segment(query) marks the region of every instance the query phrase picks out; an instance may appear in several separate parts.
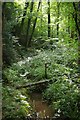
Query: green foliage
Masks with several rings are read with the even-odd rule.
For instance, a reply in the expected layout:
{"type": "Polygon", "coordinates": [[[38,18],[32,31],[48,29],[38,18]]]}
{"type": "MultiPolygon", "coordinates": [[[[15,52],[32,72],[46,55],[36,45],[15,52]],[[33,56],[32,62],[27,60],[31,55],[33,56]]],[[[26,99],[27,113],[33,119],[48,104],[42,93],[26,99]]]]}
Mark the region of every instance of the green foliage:
{"type": "Polygon", "coordinates": [[[12,24],[9,22],[7,20],[3,29],[3,39],[4,37],[3,42],[3,62],[6,62],[4,63],[9,64],[13,62],[14,58],[13,44],[12,41],[12,36],[11,32],[12,28],[12,24]]]}
{"type": "Polygon", "coordinates": [[[21,11],[21,8],[15,3],[3,3],[3,17],[2,15],[3,21],[3,32],[2,30],[3,34],[2,32],[3,38],[3,60],[4,64],[9,65],[10,65],[14,62],[16,62],[16,56],[18,55],[14,47],[15,46],[14,43],[15,43],[13,37],[13,36],[15,32],[15,26],[17,26],[18,22],[17,23],[17,19],[21,13],[20,9],[21,11]]]}
{"type": "Polygon", "coordinates": [[[3,119],[7,118],[9,119],[11,118],[16,119],[21,118],[21,119],[25,118],[31,114],[31,110],[32,110],[29,99],[28,92],[24,89],[20,90],[16,90],[15,87],[18,85],[23,85],[27,83],[38,81],[43,80],[41,79],[46,79],[46,73],[47,75],[47,79],[49,79],[54,80],[51,82],[53,83],[48,86],[43,95],[44,97],[54,109],[55,107],[55,116],[58,115],[67,117],[72,119],[79,120],[80,120],[79,116],[80,112],[79,108],[80,106],[79,98],[80,98],[79,88],[77,87],[80,80],[76,78],[78,77],[77,71],[78,73],[77,67],[78,69],[77,62],[78,55],[77,52],[77,41],[74,39],[78,39],[77,35],[75,22],[73,18],[74,15],[75,18],[75,14],[73,15],[73,8],[72,3],[60,3],[60,8],[59,12],[60,14],[58,17],[57,2],[53,3],[52,1],[50,4],[50,12],[51,24],[50,22],[51,36],[53,38],[47,38],[47,36],[48,30],[47,32],[48,24],[47,16],[48,8],[48,4],[45,2],[41,3],[40,11],[37,14],[37,2],[34,3],[34,5],[32,13],[30,13],[30,7],[31,3],[29,1],[29,6],[26,11],[26,15],[24,17],[23,15],[25,9],[24,8],[25,2],[21,3],[21,1],[19,2],[9,3],[5,3],[4,7],[3,8],[3,41],[3,67],[6,63],[7,64],[12,66],[3,69],[3,119]],[[32,47],[26,50],[21,46],[24,45],[25,47],[25,42],[26,44],[28,39],[26,36],[27,29],[28,23],[28,19],[31,18],[31,21],[29,25],[29,39],[33,29],[34,21],[37,16],[37,22],[33,36],[34,38],[32,42],[32,47]],[[59,25],[59,31],[57,31],[57,25],[59,25]],[[57,32],[59,32],[59,34],[57,37],[57,32]],[[21,21],[24,18],[24,22],[21,21]],[[21,60],[18,63],[17,60],[21,60]],[[21,25],[22,22],[22,26],[21,25]]]}
{"type": "Polygon", "coordinates": [[[60,79],[51,85],[50,84],[44,94],[45,97],[48,101],[50,105],[51,103],[51,107],[52,105],[54,109],[55,107],[55,115],[59,116],[63,116],[62,115],[66,117],[70,117],[69,118],[77,120],[78,118],[78,120],[80,119],[79,116],[80,113],[79,108],[79,101],[80,95],[79,90],[77,86],[77,85],[72,82],[70,82],[70,80],[66,78],[67,79],[62,79],[62,80],[60,79]]]}
{"type": "MultiPolygon", "coordinates": [[[[32,57],[28,57],[21,61],[16,64],[13,64],[10,68],[5,70],[5,73],[7,77],[7,79],[12,80],[13,80],[12,83],[16,83],[16,81],[25,81],[25,79],[27,79],[40,80],[45,78],[45,66],[46,62],[48,65],[47,72],[48,78],[52,78],[54,77],[58,78],[60,76],[67,75],[65,76],[69,77],[73,76],[73,74],[77,73],[77,65],[76,61],[77,57],[77,53],[76,50],[77,52],[76,46],[74,50],[74,48],[69,49],[69,44],[67,44],[65,45],[63,41],[55,42],[54,42],[51,38],[50,41],[45,42],[42,46],[44,47],[44,44],[49,46],[48,50],[44,50],[44,48],[42,49],[41,47],[41,50],[36,50],[37,55],[32,57]],[[19,75],[22,74],[22,75],[26,74],[26,77],[22,76],[19,75]],[[51,39],[52,40],[52,44],[51,41],[51,39]],[[52,50],[51,48],[52,46],[52,50]],[[22,71],[24,72],[21,72],[22,71]],[[10,78],[11,77],[13,78],[10,78]]],[[[71,44],[72,46],[72,43],[71,44]]]]}
{"type": "Polygon", "coordinates": [[[29,101],[29,98],[26,91],[25,90],[19,91],[21,90],[17,90],[12,87],[8,86],[4,87],[3,88],[3,107],[2,105],[3,109],[3,119],[12,119],[10,118],[16,119],[21,118],[19,119],[27,117],[30,113],[32,109],[28,101],[29,101]]]}
{"type": "MultiPolygon", "coordinates": [[[[36,50],[36,55],[32,57],[27,57],[27,59],[25,54],[24,60],[18,61],[20,62],[14,63],[11,67],[3,69],[3,82],[5,86],[3,89],[3,102],[4,102],[3,106],[4,114],[6,114],[2,116],[6,117],[10,115],[9,110],[11,113],[11,117],[18,115],[20,117],[28,115],[31,109],[28,109],[28,105],[23,105],[21,101],[22,98],[16,96],[19,94],[23,95],[21,89],[21,93],[12,88],[11,86],[23,85],[27,83],[38,81],[44,79],[45,79],[45,65],[47,62],[47,79],[51,79],[53,80],[52,85],[49,85],[49,86],[45,92],[44,96],[55,109],[55,115],[59,110],[61,111],[60,114],[61,115],[63,114],[64,116],[72,118],[76,116],[77,116],[78,119],[79,111],[77,106],[78,106],[79,95],[79,91],[77,87],[76,82],[80,82],[74,77],[77,77],[77,62],[76,64],[77,55],[76,50],[77,52],[76,45],[73,47],[76,49],[71,48],[70,50],[69,47],[70,47],[69,45],[73,46],[73,43],[66,43],[65,45],[65,41],[53,41],[52,37],[51,39],[46,40],[46,41],[42,46],[50,45],[48,46],[50,47],[46,50],[45,48],[38,49],[34,49],[36,50]],[[18,104],[19,108],[17,112],[15,109],[12,108],[18,104]],[[54,43],[55,48],[51,49],[51,48],[54,43]],[[9,104],[10,100],[12,101],[11,104],[9,104]],[[15,111],[14,114],[12,114],[13,112],[13,110],[15,111]],[[16,98],[18,98],[16,102],[15,96],[16,98]],[[13,94],[13,96],[9,95],[12,94],[13,94]],[[5,105],[6,107],[6,108],[4,107],[5,105]],[[7,84],[7,88],[6,86],[7,84]]],[[[22,102],[26,103],[25,100],[22,102]]],[[[27,94],[24,95],[26,96],[27,96],[27,94]]]]}
{"type": "Polygon", "coordinates": [[[21,76],[23,73],[22,71],[26,72],[24,71],[25,67],[24,68],[19,66],[18,63],[16,66],[15,63],[12,67],[4,69],[3,72],[3,83],[6,84],[4,83],[9,84],[12,86],[14,86],[18,84],[25,84],[23,83],[28,82],[27,79],[21,76]]]}

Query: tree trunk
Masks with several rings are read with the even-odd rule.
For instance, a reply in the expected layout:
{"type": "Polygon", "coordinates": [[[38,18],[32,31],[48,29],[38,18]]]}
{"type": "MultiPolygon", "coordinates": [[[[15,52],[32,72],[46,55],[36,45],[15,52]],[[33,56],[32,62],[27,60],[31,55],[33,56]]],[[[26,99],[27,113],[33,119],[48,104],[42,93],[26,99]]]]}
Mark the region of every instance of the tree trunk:
{"type": "Polygon", "coordinates": [[[6,2],[3,2],[2,5],[2,31],[4,28],[5,16],[5,12],[6,2]]]}
{"type": "MultiPolygon", "coordinates": [[[[43,18],[42,11],[42,1],[41,4],[41,29],[42,27],[42,20],[43,22],[42,18],[43,20],[42,16],[43,18]]],[[[41,31],[41,37],[43,34],[42,29],[41,31]]]]}
{"type": "MultiPolygon", "coordinates": [[[[79,24],[78,23],[80,18],[78,18],[78,14],[76,14],[80,12],[78,11],[77,10],[76,5],[73,1],[73,6],[75,11],[74,16],[75,21],[77,30],[79,35],[80,35],[80,31],[79,24]]],[[[79,17],[80,17],[80,16],[79,15],[79,17]]]]}
{"type": "Polygon", "coordinates": [[[79,74],[79,79],[80,77],[80,3],[79,1],[78,10],[78,21],[79,31],[78,44],[78,62],[79,74]]]}
{"type": "Polygon", "coordinates": [[[68,33],[70,36],[70,27],[69,23],[70,19],[70,14],[68,14],[68,33]]]}
{"type": "Polygon", "coordinates": [[[21,23],[21,29],[20,27],[21,31],[23,30],[23,26],[26,14],[28,6],[29,6],[29,2],[26,2],[25,5],[24,9],[23,16],[21,23]]]}
{"type": "Polygon", "coordinates": [[[48,39],[50,36],[50,0],[48,0],[48,39]]]}
{"type": "Polygon", "coordinates": [[[57,2],[57,38],[59,35],[59,20],[60,8],[60,3],[57,2]]]}
{"type": "MultiPolygon", "coordinates": [[[[1,11],[1,13],[0,13],[0,67],[1,69],[0,70],[2,71],[2,2],[0,6],[0,11],[1,11]]],[[[1,116],[0,118],[2,117],[1,113],[0,113],[0,116],[1,116]]],[[[0,94],[1,95],[1,94],[0,94]]],[[[2,97],[2,96],[1,96],[2,97]]]]}
{"type": "Polygon", "coordinates": [[[26,38],[26,44],[25,44],[27,48],[28,46],[29,36],[30,26],[32,15],[33,9],[34,1],[32,0],[30,10],[30,17],[28,19],[27,29],[26,38]]]}
{"type": "MultiPolygon", "coordinates": [[[[34,23],[32,31],[30,38],[28,42],[28,47],[32,46],[31,45],[31,41],[33,36],[33,34],[35,30],[37,20],[37,16],[34,21],[34,23]]],[[[38,12],[40,7],[41,1],[42,0],[39,0],[38,8],[37,9],[37,14],[38,12]]]]}
{"type": "Polygon", "coordinates": [[[78,68],[79,78],[80,76],[80,1],[77,5],[78,5],[76,8],[76,4],[73,2],[73,6],[75,11],[74,16],[75,21],[77,30],[78,32],[78,68]],[[78,9],[77,10],[77,8],[78,8],[78,9]]]}

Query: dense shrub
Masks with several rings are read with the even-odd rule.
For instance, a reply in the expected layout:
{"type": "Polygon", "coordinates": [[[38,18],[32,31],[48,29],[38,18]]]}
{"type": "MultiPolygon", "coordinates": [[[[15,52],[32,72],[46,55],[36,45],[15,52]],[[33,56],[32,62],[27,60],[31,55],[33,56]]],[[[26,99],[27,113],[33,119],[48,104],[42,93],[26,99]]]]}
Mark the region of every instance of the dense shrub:
{"type": "MultiPolygon", "coordinates": [[[[14,116],[19,116],[20,118],[25,116],[29,114],[31,109],[30,105],[22,105],[21,99],[23,99],[17,95],[22,95],[27,96],[27,93],[26,95],[22,94],[22,91],[16,91],[14,88],[18,85],[24,85],[24,84],[41,80],[46,79],[45,70],[45,64],[47,64],[47,79],[52,79],[52,84],[48,86],[48,87],[43,96],[49,102],[53,108],[54,109],[55,107],[55,115],[62,115],[68,117],[72,119],[75,118],[75,120],[79,118],[79,110],[78,106],[80,94],[79,96],[79,90],[76,83],[80,81],[76,79],[78,75],[77,72],[77,65],[76,58],[77,60],[76,45],[74,50],[73,48],[69,49],[69,44],[64,45],[64,42],[62,41],[58,41],[53,44],[57,47],[55,48],[46,50],[43,48],[39,49],[35,49],[36,53],[36,55],[32,56],[32,50],[30,55],[29,53],[27,58],[26,52],[25,55],[21,55],[24,56],[24,60],[22,60],[16,63],[12,64],[13,65],[9,67],[4,69],[3,72],[3,82],[4,86],[3,91],[3,115],[5,117],[9,117],[9,110],[11,113],[11,117],[14,118],[14,116]],[[18,111],[15,110],[16,106],[18,106],[18,111]],[[9,104],[10,100],[12,102],[9,104]],[[16,102],[16,98],[18,99],[16,102]],[[13,113],[14,111],[14,115],[13,113]]],[[[26,97],[26,101],[28,102],[28,100],[26,97]]],[[[28,103],[24,102],[25,103],[27,104],[28,103]]],[[[51,44],[52,46],[52,41],[51,44]]]]}
{"type": "Polygon", "coordinates": [[[19,119],[23,118],[27,117],[30,113],[32,108],[31,107],[29,103],[29,98],[25,90],[22,91],[14,89],[13,87],[7,86],[8,87],[3,87],[3,107],[2,105],[3,111],[3,120],[6,119],[15,119],[15,120],[19,118],[21,118],[19,119]]]}
{"type": "Polygon", "coordinates": [[[54,83],[50,85],[49,85],[47,89],[43,95],[44,95],[44,98],[46,98],[51,106],[55,109],[55,116],[59,116],[59,117],[63,116],[64,117],[72,119],[70,120],[76,119],[74,120],[78,120],[80,119],[79,115],[80,115],[79,105],[79,101],[80,97],[79,89],[76,84],[75,84],[69,80],[67,79],[60,80],[60,79],[54,83]]]}

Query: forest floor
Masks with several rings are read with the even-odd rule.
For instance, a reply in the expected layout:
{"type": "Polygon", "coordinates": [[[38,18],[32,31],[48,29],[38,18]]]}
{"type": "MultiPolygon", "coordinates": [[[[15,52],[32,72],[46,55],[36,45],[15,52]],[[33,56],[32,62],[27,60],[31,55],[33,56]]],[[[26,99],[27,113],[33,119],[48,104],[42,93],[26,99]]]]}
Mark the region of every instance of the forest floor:
{"type": "MultiPolygon", "coordinates": [[[[24,117],[34,117],[34,116],[38,117],[42,116],[43,117],[55,117],[55,115],[59,116],[59,113],[56,113],[56,111],[54,116],[54,110],[56,110],[56,107],[58,107],[57,109],[59,110],[59,107],[65,111],[66,112],[67,103],[70,103],[69,98],[72,102],[73,99],[77,102],[78,93],[78,89],[75,82],[72,81],[77,81],[77,79],[78,73],[77,75],[76,52],[78,50],[73,48],[69,49],[70,48],[69,44],[66,44],[62,41],[55,41],[54,43],[53,39],[51,39],[41,43],[40,44],[35,42],[35,47],[28,48],[26,51],[21,47],[21,48],[16,47],[19,51],[19,54],[18,61],[14,63],[9,67],[4,69],[3,74],[3,83],[5,82],[3,90],[4,95],[3,98],[4,99],[3,104],[4,113],[3,114],[4,118],[9,118],[11,115],[11,118],[18,116],[19,118],[24,117]],[[48,84],[41,85],[40,81],[43,81],[45,84],[47,80],[48,84]],[[64,102],[66,107],[65,108],[63,103],[62,105],[64,99],[68,102],[64,102]],[[55,106],[59,104],[60,104],[60,106],[55,106]],[[15,87],[19,88],[21,89],[15,89],[17,88],[15,87]],[[6,111],[10,111],[10,113],[8,112],[6,111]],[[51,79],[51,83],[49,81],[50,81],[51,79]],[[25,86],[25,88],[22,87],[25,86]],[[61,103],[58,102],[61,101],[61,103]],[[76,96],[75,98],[73,97],[76,96]],[[14,110],[14,115],[13,113],[14,110]]],[[[71,104],[74,105],[74,102],[71,104]]],[[[70,112],[66,113],[69,114],[69,113],[70,112]]],[[[40,42],[42,41],[37,41],[40,42]]]]}

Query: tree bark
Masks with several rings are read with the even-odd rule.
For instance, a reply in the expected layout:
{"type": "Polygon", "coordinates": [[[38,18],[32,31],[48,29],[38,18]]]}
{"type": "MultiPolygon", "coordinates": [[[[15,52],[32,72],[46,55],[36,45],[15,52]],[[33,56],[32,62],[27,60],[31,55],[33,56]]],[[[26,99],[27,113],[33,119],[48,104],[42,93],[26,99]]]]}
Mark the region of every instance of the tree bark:
{"type": "MultiPolygon", "coordinates": [[[[43,22],[42,18],[43,20],[42,16],[43,18],[42,9],[42,1],[41,4],[41,29],[42,27],[42,20],[43,22]]],[[[43,34],[42,29],[41,31],[41,37],[43,34]]]]}
{"type": "MultiPolygon", "coordinates": [[[[52,83],[53,80],[52,79],[48,80],[50,79],[45,79],[37,82],[29,83],[28,83],[24,85],[18,86],[16,86],[16,89],[27,88],[25,87],[37,86],[41,86],[43,83],[45,85],[49,83],[52,83]]],[[[56,80],[55,79],[55,81],[56,81],[56,80]]]]}
{"type": "Polygon", "coordinates": [[[74,13],[74,19],[75,19],[76,27],[78,32],[78,73],[79,73],[79,78],[80,78],[80,2],[79,3],[77,3],[77,7],[76,7],[76,4],[73,2],[73,6],[75,11],[75,13],[74,13]],[[78,8],[78,9],[77,9],[78,8]]]}
{"type": "MultiPolygon", "coordinates": [[[[80,30],[79,26],[78,21],[80,18],[78,18],[78,14],[76,14],[80,11],[77,12],[76,4],[73,2],[73,6],[75,11],[74,15],[75,13],[74,17],[76,25],[77,30],[79,35],[80,35],[80,30]]],[[[80,16],[79,15],[79,17],[80,17],[80,16]]]]}
{"type": "Polygon", "coordinates": [[[24,9],[23,16],[21,23],[21,32],[23,30],[23,26],[26,14],[28,6],[29,6],[29,2],[26,2],[25,5],[24,9]]]}
{"type": "Polygon", "coordinates": [[[59,20],[60,8],[60,3],[57,2],[57,38],[59,35],[59,20]]]}
{"type": "Polygon", "coordinates": [[[70,14],[68,14],[68,33],[71,37],[70,32],[70,27],[69,23],[70,19],[70,14]]]}
{"type": "Polygon", "coordinates": [[[50,0],[48,0],[48,39],[50,36],[50,0]]]}
{"type": "MultiPolygon", "coordinates": [[[[37,15],[36,18],[35,18],[33,27],[32,32],[30,38],[28,42],[28,47],[32,46],[31,45],[31,41],[33,36],[33,34],[35,30],[37,19],[37,15]]],[[[37,14],[38,12],[40,7],[41,1],[42,0],[39,0],[38,8],[37,9],[37,14]]]]}
{"type": "Polygon", "coordinates": [[[78,10],[78,21],[79,31],[78,44],[78,63],[79,75],[79,79],[80,77],[80,3],[79,1],[78,10]]]}
{"type": "Polygon", "coordinates": [[[26,44],[25,44],[27,48],[28,46],[29,36],[30,26],[32,15],[33,9],[34,1],[32,0],[30,10],[30,17],[28,19],[27,31],[26,36],[26,44]]]}
{"type": "Polygon", "coordinates": [[[6,2],[3,2],[2,5],[2,31],[4,27],[5,17],[5,12],[6,2]]]}

